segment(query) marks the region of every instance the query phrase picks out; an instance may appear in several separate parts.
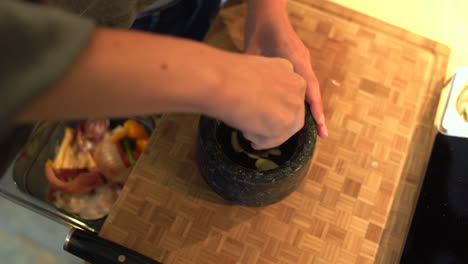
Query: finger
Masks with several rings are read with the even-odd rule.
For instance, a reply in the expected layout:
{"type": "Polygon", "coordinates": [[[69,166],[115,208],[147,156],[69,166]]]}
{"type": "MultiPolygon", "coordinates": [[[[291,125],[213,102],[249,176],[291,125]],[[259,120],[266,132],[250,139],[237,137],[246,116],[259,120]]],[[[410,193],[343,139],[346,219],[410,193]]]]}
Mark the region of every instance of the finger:
{"type": "Polygon", "coordinates": [[[277,57],[279,58],[275,58],[273,59],[277,60],[284,69],[289,72],[294,72],[294,66],[292,62],[286,59],[282,58],[281,58],[277,57]]]}
{"type": "Polygon", "coordinates": [[[299,131],[304,127],[305,121],[305,107],[303,106],[300,111],[296,118],[294,125],[294,131],[293,135],[299,131]]]}
{"type": "Polygon", "coordinates": [[[304,79],[302,75],[299,74],[294,72],[291,76],[292,78],[292,84],[300,90],[300,93],[302,97],[305,97],[307,87],[307,83],[306,79],[304,79]]]}
{"type": "Polygon", "coordinates": [[[283,142],[287,140],[278,140],[278,138],[270,138],[262,136],[254,136],[247,133],[243,136],[251,142],[251,147],[256,150],[260,150],[273,148],[278,146],[282,144],[283,142]]]}
{"type": "Polygon", "coordinates": [[[308,82],[308,87],[306,95],[306,99],[310,106],[310,109],[315,120],[317,125],[317,129],[318,133],[321,138],[328,138],[328,130],[326,124],[325,117],[323,112],[323,108],[320,91],[319,84],[314,74],[308,82]]]}
{"type": "Polygon", "coordinates": [[[270,142],[268,142],[260,144],[254,143],[252,141],[251,147],[256,150],[261,150],[274,148],[280,146],[285,141],[278,142],[277,140],[276,143],[270,142]]]}
{"type": "Polygon", "coordinates": [[[243,133],[244,138],[250,141],[251,147],[256,150],[258,150],[262,149],[264,139],[263,138],[263,137],[249,133],[243,133]]]}
{"type": "Polygon", "coordinates": [[[257,55],[261,55],[261,48],[257,45],[249,45],[244,49],[244,53],[246,54],[257,55]]]}
{"type": "Polygon", "coordinates": [[[322,103],[320,90],[319,83],[310,65],[302,63],[298,63],[296,66],[296,72],[302,75],[305,79],[307,83],[306,94],[306,101],[309,103],[312,114],[316,122],[318,135],[322,138],[328,138],[328,131],[325,120],[322,103]]]}
{"type": "Polygon", "coordinates": [[[255,143],[251,143],[251,147],[256,150],[261,150],[261,147],[255,143]]]}

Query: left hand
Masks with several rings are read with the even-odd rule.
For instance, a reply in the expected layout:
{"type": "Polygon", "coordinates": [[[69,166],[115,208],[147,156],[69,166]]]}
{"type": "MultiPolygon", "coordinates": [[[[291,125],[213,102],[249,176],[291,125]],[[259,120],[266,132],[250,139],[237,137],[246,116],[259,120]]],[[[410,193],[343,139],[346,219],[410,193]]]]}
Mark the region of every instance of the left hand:
{"type": "Polygon", "coordinates": [[[317,124],[317,131],[320,137],[325,138],[329,135],[325,122],[319,84],[311,65],[309,51],[297,35],[290,23],[285,9],[271,11],[263,9],[261,12],[249,13],[246,25],[244,46],[246,53],[256,55],[271,57],[280,57],[288,60],[294,65],[294,71],[300,75],[305,79],[307,84],[305,100],[310,104],[312,114],[317,124]]]}

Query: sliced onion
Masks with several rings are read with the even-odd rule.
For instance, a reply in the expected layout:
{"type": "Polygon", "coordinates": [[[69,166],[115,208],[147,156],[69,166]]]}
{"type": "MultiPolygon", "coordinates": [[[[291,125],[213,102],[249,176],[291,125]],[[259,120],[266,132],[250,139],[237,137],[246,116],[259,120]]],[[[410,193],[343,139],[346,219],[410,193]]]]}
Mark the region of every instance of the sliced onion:
{"type": "Polygon", "coordinates": [[[117,199],[122,188],[112,183],[98,185],[93,192],[78,194],[68,194],[58,191],[52,193],[51,202],[57,207],[68,212],[76,215],[81,218],[91,220],[96,220],[108,215],[113,205],[117,199]]]}
{"type": "Polygon", "coordinates": [[[96,163],[97,168],[107,179],[111,181],[116,180],[121,180],[121,176],[127,169],[121,158],[118,148],[110,139],[107,135],[97,146],[93,154],[94,159],[96,163]]]}
{"type": "Polygon", "coordinates": [[[76,141],[81,151],[85,152],[94,150],[97,143],[102,139],[109,128],[110,122],[108,119],[90,119],[88,120],[79,122],[77,126],[77,133],[76,137],[77,141],[76,141]]]}

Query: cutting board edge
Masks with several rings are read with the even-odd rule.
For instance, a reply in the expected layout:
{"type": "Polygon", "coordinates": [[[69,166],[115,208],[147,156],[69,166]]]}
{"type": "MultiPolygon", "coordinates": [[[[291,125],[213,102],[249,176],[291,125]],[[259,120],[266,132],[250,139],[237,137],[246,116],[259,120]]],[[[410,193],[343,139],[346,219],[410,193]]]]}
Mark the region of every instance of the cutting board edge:
{"type": "MultiPolygon", "coordinates": [[[[416,207],[429,160],[432,150],[432,145],[438,132],[436,125],[432,122],[429,126],[421,120],[416,124],[425,128],[425,132],[429,134],[419,145],[410,145],[409,152],[413,151],[417,151],[420,158],[426,160],[423,171],[421,171],[420,179],[415,186],[416,188],[411,195],[413,202],[410,209],[403,213],[395,202],[399,200],[405,195],[403,189],[406,185],[415,185],[411,182],[415,179],[409,179],[411,175],[407,172],[410,160],[407,159],[404,165],[403,172],[395,191],[395,197],[390,208],[389,216],[383,232],[379,248],[375,257],[375,263],[388,263],[388,258],[395,257],[395,261],[400,261],[416,207]],[[400,237],[399,243],[393,242],[397,230],[401,230],[399,224],[405,220],[404,235],[400,237]],[[419,149],[422,146],[424,150],[419,149]],[[388,241],[388,245],[384,244],[388,241]]],[[[439,54],[437,50],[433,50],[433,54],[436,59],[434,73],[429,86],[428,95],[439,98],[446,81],[446,71],[448,67],[448,61],[449,57],[447,53],[439,54]]],[[[437,109],[432,107],[430,116],[435,118],[437,109]]],[[[435,42],[442,47],[446,45],[435,42]]],[[[420,113],[426,110],[422,107],[420,113]]],[[[450,49],[447,50],[450,54],[450,49]]],[[[411,137],[414,138],[416,134],[411,137]]]]}

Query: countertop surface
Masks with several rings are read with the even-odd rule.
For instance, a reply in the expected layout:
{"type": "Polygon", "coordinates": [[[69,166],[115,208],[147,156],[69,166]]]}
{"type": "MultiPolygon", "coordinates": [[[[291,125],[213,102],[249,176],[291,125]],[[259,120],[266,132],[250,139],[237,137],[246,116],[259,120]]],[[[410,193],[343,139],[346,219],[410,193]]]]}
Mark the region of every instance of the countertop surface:
{"type": "Polygon", "coordinates": [[[66,226],[53,221],[30,210],[20,206],[0,196],[0,263],[13,264],[83,264],[82,260],[62,250],[62,246],[70,228],[66,226]]]}
{"type": "MultiPolygon", "coordinates": [[[[297,191],[279,203],[262,208],[249,208],[229,204],[213,193],[200,177],[194,157],[197,125],[197,115],[165,115],[124,189],[122,194],[107,220],[100,235],[165,263],[356,263],[397,263],[404,244],[420,186],[425,172],[435,134],[433,121],[446,71],[449,51],[446,46],[330,2],[302,0],[290,2],[288,6],[292,23],[312,54],[312,62],[323,90],[324,104],[331,133],[328,140],[319,140],[308,176],[297,191]]],[[[241,6],[223,11],[206,39],[209,44],[231,50],[241,49],[243,18],[246,12],[241,6]]]]}

